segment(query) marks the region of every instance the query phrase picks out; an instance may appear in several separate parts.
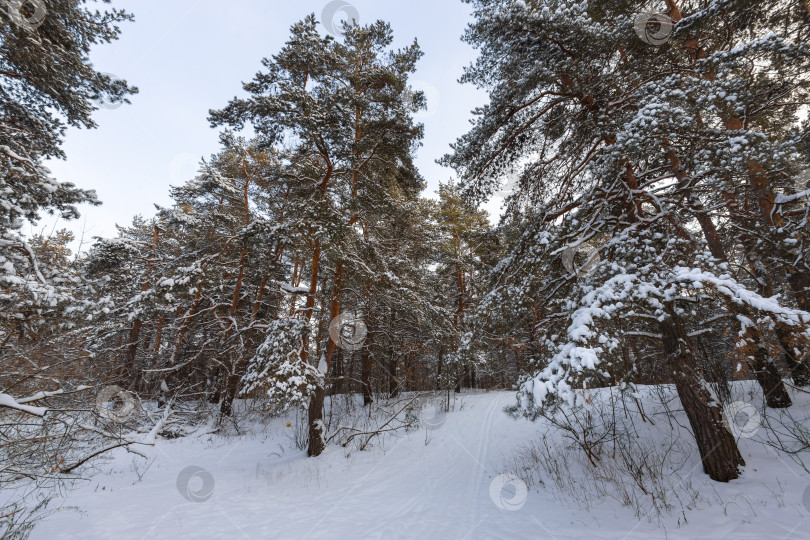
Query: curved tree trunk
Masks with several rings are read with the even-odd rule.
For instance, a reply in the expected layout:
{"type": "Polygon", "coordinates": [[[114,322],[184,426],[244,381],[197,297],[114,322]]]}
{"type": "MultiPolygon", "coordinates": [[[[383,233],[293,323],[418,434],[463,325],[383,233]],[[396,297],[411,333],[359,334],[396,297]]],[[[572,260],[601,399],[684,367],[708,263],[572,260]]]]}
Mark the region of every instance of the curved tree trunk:
{"type": "Polygon", "coordinates": [[[664,350],[673,379],[681,402],[689,421],[699,450],[704,471],[715,481],[726,482],[739,477],[740,469],[745,463],[740,453],[733,435],[725,426],[722,407],[712,396],[699,373],[692,348],[682,322],[671,304],[667,306],[669,318],[659,322],[663,337],[664,350]]]}

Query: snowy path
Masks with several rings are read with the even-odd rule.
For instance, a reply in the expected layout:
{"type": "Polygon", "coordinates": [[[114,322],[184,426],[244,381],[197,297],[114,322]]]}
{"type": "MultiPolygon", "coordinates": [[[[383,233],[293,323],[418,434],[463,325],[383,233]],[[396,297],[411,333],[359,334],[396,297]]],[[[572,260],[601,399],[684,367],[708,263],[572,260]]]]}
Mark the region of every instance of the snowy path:
{"type": "MultiPolygon", "coordinates": [[[[321,458],[309,459],[291,448],[284,421],[272,422],[265,433],[226,440],[216,436],[159,442],[152,454],[156,461],[144,472],[144,461],[122,452],[83,487],[72,493],[65,503],[82,510],[56,513],[33,532],[32,539],[230,539],[264,539],[405,538],[430,539],[527,538],[663,538],[663,531],[645,521],[639,522],[630,511],[609,500],[586,511],[555,501],[547,492],[530,492],[523,507],[512,512],[497,507],[490,496],[490,484],[503,471],[504,458],[535,435],[540,425],[509,419],[501,410],[515,398],[511,392],[466,395],[438,429],[413,431],[381,448],[351,454],[348,459],[343,448],[330,448],[321,458]],[[203,494],[201,503],[185,500],[177,486],[178,474],[191,465],[206,471],[189,485],[191,493],[203,494]]],[[[809,480],[785,474],[780,480],[785,487],[782,503],[768,502],[768,510],[749,507],[728,495],[735,502],[724,509],[716,506],[693,511],[685,528],[667,522],[667,538],[810,538],[810,513],[801,505],[801,493],[809,480]]],[[[760,478],[752,478],[743,483],[718,488],[763,492],[760,478]]],[[[747,455],[747,461],[762,469],[763,464],[747,455]]]]}

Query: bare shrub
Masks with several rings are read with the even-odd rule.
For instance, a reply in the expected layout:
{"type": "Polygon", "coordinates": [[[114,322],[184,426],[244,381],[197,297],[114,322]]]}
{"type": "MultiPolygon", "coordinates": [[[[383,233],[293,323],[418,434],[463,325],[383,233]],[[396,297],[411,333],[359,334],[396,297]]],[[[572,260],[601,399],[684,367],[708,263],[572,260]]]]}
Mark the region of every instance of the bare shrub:
{"type": "Polygon", "coordinates": [[[589,394],[587,408],[574,409],[564,406],[546,412],[543,417],[549,428],[537,440],[522,449],[505,463],[504,469],[524,480],[530,489],[547,490],[557,500],[564,503],[573,502],[585,510],[605,499],[613,499],[631,510],[637,518],[658,521],[666,515],[680,514],[686,520],[685,512],[695,507],[700,498],[690,479],[692,448],[688,440],[683,440],[678,432],[665,425],[660,428],[643,411],[640,405],[630,406],[636,398],[617,389],[603,389],[589,394]]]}

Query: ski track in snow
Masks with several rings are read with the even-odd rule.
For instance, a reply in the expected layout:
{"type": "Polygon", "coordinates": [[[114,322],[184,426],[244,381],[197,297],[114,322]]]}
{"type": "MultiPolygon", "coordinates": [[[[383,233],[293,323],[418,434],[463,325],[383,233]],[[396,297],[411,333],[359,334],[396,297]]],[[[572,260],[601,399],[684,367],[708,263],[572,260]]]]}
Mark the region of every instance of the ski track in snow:
{"type": "MultiPolygon", "coordinates": [[[[474,460],[476,467],[470,478],[470,482],[467,491],[468,500],[466,516],[468,521],[468,533],[462,538],[469,538],[473,533],[480,522],[481,508],[481,493],[489,494],[489,483],[485,481],[487,460],[489,456],[490,444],[493,436],[492,432],[493,420],[496,413],[501,411],[503,407],[501,396],[497,397],[489,407],[486,416],[476,437],[471,442],[478,444],[478,451],[474,460]]],[[[461,447],[463,443],[456,441],[461,447]]]]}
{"type": "MultiPolygon", "coordinates": [[[[709,505],[687,513],[688,525],[677,527],[677,516],[663,523],[666,532],[654,524],[637,520],[630,510],[611,500],[595,503],[588,511],[558,501],[544,488],[529,492],[525,505],[517,511],[502,510],[490,499],[489,486],[515,451],[536,437],[540,424],[507,418],[502,409],[515,398],[512,392],[463,393],[443,425],[434,431],[414,430],[364,452],[331,446],[317,459],[295,449],[286,433],[286,418],[272,419],[265,431],[229,438],[216,435],[159,441],[149,452],[154,462],[144,473],[146,462],[123,451],[84,475],[87,480],[60,503],[80,510],[61,510],[35,528],[31,539],[229,539],[427,539],[552,538],[561,539],[810,538],[810,512],[801,502],[810,479],[783,459],[779,460],[744,445],[743,449],[748,466],[742,481],[701,488],[722,493],[727,506],[709,505]],[[209,500],[197,503],[184,500],[175,483],[180,471],[193,464],[209,471],[215,483],[209,500]],[[781,502],[774,500],[774,484],[765,485],[774,474],[782,485],[781,502]]],[[[694,482],[705,482],[699,466],[692,473],[694,482]]]]}

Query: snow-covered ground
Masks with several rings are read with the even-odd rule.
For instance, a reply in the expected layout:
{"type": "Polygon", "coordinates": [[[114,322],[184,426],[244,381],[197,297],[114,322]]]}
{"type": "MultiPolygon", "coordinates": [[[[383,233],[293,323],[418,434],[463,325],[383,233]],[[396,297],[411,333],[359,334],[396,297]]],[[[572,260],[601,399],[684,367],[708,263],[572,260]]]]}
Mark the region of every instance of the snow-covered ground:
{"type": "MultiPolygon", "coordinates": [[[[706,500],[695,509],[669,516],[660,522],[637,518],[633,511],[608,498],[583,507],[553,494],[551,483],[522,494],[520,482],[511,482],[505,467],[518,448],[535,440],[545,424],[511,419],[501,410],[515,400],[512,392],[465,393],[435,429],[404,432],[363,452],[331,445],[319,458],[307,458],[291,441],[291,418],[275,418],[266,425],[256,424],[241,435],[212,434],[159,441],[146,449],[149,461],[122,450],[96,465],[99,469],[60,502],[64,509],[49,517],[33,531],[33,539],[198,539],[408,538],[429,539],[520,538],[752,538],[810,538],[810,512],[805,504],[810,477],[790,460],[778,457],[754,440],[739,441],[747,464],[742,478],[725,485],[709,481],[700,468],[696,450],[685,471],[706,500]]],[[[810,400],[796,395],[796,410],[808,410],[810,400]]]]}

